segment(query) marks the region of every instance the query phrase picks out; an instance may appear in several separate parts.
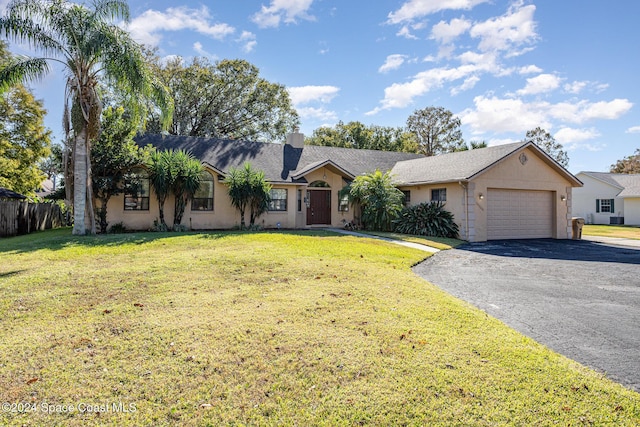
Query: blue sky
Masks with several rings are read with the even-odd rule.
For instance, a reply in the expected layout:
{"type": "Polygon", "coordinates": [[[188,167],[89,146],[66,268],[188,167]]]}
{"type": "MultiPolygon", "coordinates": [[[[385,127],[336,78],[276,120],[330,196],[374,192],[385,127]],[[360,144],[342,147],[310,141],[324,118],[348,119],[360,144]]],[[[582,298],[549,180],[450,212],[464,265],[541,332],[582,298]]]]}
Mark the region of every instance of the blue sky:
{"type": "MultiPolygon", "coordinates": [[[[640,148],[639,28],[640,2],[629,0],[504,1],[500,0],[405,0],[383,1],[343,0],[226,0],[214,1],[129,1],[132,17],[127,27],[137,41],[158,47],[162,56],[180,55],[188,61],[195,56],[205,56],[211,59],[242,58],[257,66],[265,79],[286,85],[302,121],[301,131],[309,135],[319,126],[351,121],[388,126],[403,126],[413,111],[430,106],[443,106],[462,119],[465,140],[485,140],[491,145],[521,140],[527,131],[538,126],[548,130],[569,152],[571,172],[583,170],[606,171],[612,163],[640,148]]],[[[61,105],[64,93],[60,71],[31,86],[49,111],[46,122],[57,141],[61,141],[61,105]]],[[[9,1],[0,0],[0,10],[9,1]]]]}

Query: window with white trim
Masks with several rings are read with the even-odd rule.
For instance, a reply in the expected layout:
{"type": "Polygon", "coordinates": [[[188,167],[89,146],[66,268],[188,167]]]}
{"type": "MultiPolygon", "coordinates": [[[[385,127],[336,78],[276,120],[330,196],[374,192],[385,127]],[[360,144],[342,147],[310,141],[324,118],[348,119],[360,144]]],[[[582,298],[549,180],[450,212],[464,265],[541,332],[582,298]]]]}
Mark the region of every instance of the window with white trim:
{"type": "Polygon", "coordinates": [[[269,203],[269,211],[287,211],[287,189],[275,188],[277,189],[271,189],[270,194],[271,201],[269,203]]]}
{"type": "Polygon", "coordinates": [[[346,212],[349,211],[349,196],[348,194],[344,194],[339,198],[338,205],[338,211],[342,212],[346,212]]]}
{"type": "Polygon", "coordinates": [[[597,199],[596,202],[596,212],[599,213],[612,213],[615,211],[614,208],[614,199],[597,199]]]}

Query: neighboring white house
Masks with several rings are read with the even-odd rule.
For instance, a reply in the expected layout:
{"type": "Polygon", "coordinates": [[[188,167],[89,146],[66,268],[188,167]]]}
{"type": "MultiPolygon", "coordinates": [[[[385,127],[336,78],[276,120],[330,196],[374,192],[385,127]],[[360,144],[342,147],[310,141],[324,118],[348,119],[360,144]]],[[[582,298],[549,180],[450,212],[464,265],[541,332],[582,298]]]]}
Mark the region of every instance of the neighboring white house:
{"type": "Polygon", "coordinates": [[[640,225],[640,174],[621,174],[594,172],[580,172],[576,176],[584,185],[580,188],[573,188],[572,216],[584,218],[587,224],[613,224],[640,225]]]}

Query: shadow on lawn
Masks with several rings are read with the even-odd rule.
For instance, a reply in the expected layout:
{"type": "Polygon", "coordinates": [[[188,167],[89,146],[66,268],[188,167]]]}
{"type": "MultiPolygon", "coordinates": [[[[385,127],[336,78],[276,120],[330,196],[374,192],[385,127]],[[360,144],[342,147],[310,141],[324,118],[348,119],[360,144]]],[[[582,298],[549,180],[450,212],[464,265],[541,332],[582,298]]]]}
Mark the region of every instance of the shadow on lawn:
{"type": "Polygon", "coordinates": [[[514,240],[494,241],[483,243],[471,243],[460,246],[456,249],[498,256],[520,258],[528,258],[551,259],[573,261],[584,261],[635,264],[640,264],[640,249],[628,247],[612,246],[581,240],[531,239],[533,240],[514,240]]]}
{"type": "Polygon", "coordinates": [[[109,234],[90,236],[73,236],[70,228],[63,228],[38,232],[27,235],[5,238],[0,239],[0,253],[18,253],[31,252],[43,249],[59,250],[71,247],[99,247],[116,246],[124,244],[134,244],[138,245],[165,239],[177,238],[185,236],[195,236],[201,239],[218,239],[234,235],[255,234],[281,234],[324,237],[329,236],[334,236],[334,233],[330,233],[323,230],[275,230],[253,231],[226,230],[210,231],[170,232],[156,232],[148,231],[114,234],[109,234]]]}
{"type": "Polygon", "coordinates": [[[197,235],[202,238],[213,239],[218,239],[230,234],[230,232],[152,232],[138,232],[89,236],[76,236],[71,234],[71,228],[63,228],[38,232],[27,235],[0,239],[0,253],[6,252],[19,253],[36,251],[42,249],[59,250],[71,247],[89,247],[116,246],[124,244],[142,244],[167,239],[190,235],[197,235]]]}

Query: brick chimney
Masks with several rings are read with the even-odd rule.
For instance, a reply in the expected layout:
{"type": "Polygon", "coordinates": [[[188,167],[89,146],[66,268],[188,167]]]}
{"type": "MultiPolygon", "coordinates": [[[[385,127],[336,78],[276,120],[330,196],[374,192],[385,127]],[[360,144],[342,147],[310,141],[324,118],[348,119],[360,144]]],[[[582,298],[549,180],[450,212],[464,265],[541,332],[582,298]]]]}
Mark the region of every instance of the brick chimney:
{"type": "Polygon", "coordinates": [[[295,148],[303,148],[304,144],[304,134],[299,132],[299,127],[296,126],[294,129],[294,132],[287,135],[286,144],[290,145],[295,148]]]}

